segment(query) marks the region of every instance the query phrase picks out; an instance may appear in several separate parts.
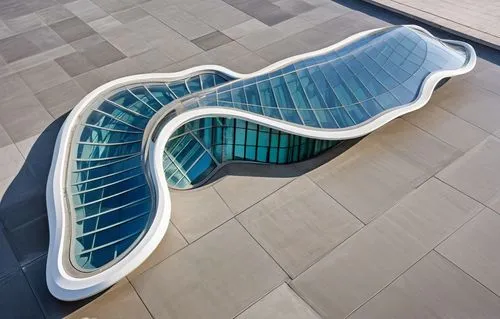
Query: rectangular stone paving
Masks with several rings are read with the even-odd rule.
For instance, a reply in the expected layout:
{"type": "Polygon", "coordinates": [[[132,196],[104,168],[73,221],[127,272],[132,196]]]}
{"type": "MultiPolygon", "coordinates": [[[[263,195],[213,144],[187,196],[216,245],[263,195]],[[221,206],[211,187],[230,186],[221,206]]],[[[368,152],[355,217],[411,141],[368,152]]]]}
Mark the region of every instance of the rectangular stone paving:
{"type": "MultiPolygon", "coordinates": [[[[440,317],[469,318],[496,318],[500,312],[500,262],[498,258],[500,214],[500,52],[473,42],[478,55],[476,70],[451,80],[435,92],[425,108],[397,119],[363,139],[347,142],[310,161],[287,166],[242,164],[225,166],[207,186],[194,190],[172,193],[173,208],[170,228],[156,250],[141,266],[106,292],[79,302],[60,302],[51,296],[44,281],[48,238],[45,186],[55,140],[66,115],[83,96],[104,83],[126,75],[155,72],[172,72],[203,64],[219,64],[240,72],[253,72],[288,56],[328,46],[360,31],[396,24],[416,24],[414,20],[360,1],[300,0],[0,0],[0,318],[166,318],[173,319],[206,318],[227,319],[280,318],[427,318],[440,317]]],[[[398,6],[414,7],[410,13],[416,16],[426,8],[434,25],[451,20],[458,31],[473,39],[486,34],[485,42],[498,39],[500,9],[495,1],[423,1],[397,0],[398,6]]],[[[422,25],[440,38],[454,37],[443,31],[422,25]]],[[[372,0],[388,4],[391,0],[372,0]]]]}
{"type": "Polygon", "coordinates": [[[496,49],[500,49],[500,18],[499,20],[500,3],[494,0],[456,1],[413,0],[363,0],[372,3],[430,24],[436,26],[441,27],[447,30],[473,40],[479,41],[496,49]]]}

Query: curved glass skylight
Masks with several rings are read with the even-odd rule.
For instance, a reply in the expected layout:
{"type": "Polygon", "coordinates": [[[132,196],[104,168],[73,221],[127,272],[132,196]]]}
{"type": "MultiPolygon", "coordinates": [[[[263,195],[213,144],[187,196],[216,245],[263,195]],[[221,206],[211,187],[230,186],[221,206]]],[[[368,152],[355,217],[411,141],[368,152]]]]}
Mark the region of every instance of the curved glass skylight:
{"type": "Polygon", "coordinates": [[[204,182],[224,163],[236,160],[281,164],[294,162],[313,157],[341,140],[365,135],[396,117],[423,106],[440,80],[470,71],[475,63],[474,49],[463,42],[436,39],[423,29],[413,26],[399,26],[363,32],[355,35],[338,45],[284,60],[252,74],[240,74],[218,66],[203,66],[176,73],[139,75],[120,79],[101,86],[82,100],[69,115],[59,135],[47,188],[47,198],[51,238],[47,268],[47,283],[52,294],[63,300],[75,300],[97,293],[120,279],[144,261],[160,241],[167,228],[170,214],[170,199],[167,187],[188,188],[204,182]]]}

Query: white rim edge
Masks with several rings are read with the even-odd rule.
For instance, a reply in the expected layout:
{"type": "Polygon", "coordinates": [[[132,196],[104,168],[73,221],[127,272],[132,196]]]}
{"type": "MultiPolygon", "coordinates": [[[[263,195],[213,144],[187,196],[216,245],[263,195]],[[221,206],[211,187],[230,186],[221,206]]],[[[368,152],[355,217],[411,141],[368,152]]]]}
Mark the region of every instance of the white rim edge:
{"type": "MultiPolygon", "coordinates": [[[[50,293],[60,300],[71,301],[82,299],[103,291],[127,275],[140,265],[151,254],[161,241],[167,230],[170,221],[171,203],[167,181],[163,178],[154,178],[152,181],[157,200],[154,219],[146,233],[133,249],[113,266],[93,275],[82,278],[74,277],[67,273],[64,267],[64,241],[68,226],[65,193],[65,170],[69,156],[70,142],[72,138],[72,131],[87,106],[100,97],[120,87],[146,82],[167,81],[201,71],[212,70],[221,72],[236,78],[247,78],[271,71],[291,62],[325,53],[383,28],[379,28],[358,33],[326,48],[288,58],[273,64],[258,71],[248,74],[239,73],[218,65],[204,65],[173,73],[163,73],[143,74],[124,77],[104,84],[85,96],[74,108],[68,116],[60,130],[56,142],[46,188],[46,196],[50,235],[46,272],[46,280],[50,293]]],[[[419,95],[415,101],[386,113],[359,127],[334,131],[328,131],[296,126],[255,114],[234,109],[210,107],[191,110],[176,116],[162,129],[155,142],[151,142],[149,149],[148,164],[155,175],[163,172],[163,150],[168,139],[178,127],[194,119],[210,116],[218,116],[233,117],[248,120],[290,133],[312,138],[333,139],[350,139],[365,135],[398,117],[421,108],[428,102],[436,85],[441,79],[466,73],[473,69],[477,60],[474,49],[468,44],[460,41],[446,40],[445,42],[459,45],[465,48],[470,55],[468,63],[459,69],[442,71],[431,74],[424,82],[419,95]]],[[[411,27],[432,36],[427,30],[417,26],[409,25],[411,27]]]]}

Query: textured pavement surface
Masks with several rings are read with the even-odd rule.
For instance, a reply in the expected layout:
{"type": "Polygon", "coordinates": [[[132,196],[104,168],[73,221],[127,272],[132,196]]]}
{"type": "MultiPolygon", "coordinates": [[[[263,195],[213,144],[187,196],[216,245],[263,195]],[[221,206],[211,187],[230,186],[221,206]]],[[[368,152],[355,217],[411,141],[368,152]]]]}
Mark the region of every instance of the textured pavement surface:
{"type": "Polygon", "coordinates": [[[438,1],[432,0],[363,0],[425,22],[454,33],[483,43],[496,49],[500,49],[500,2],[493,0],[442,0],[438,1]]]}
{"type": "MultiPolygon", "coordinates": [[[[500,168],[500,53],[473,43],[479,55],[478,65],[472,73],[453,79],[435,93],[427,107],[396,120],[359,141],[347,142],[315,159],[289,166],[229,165],[210,184],[196,190],[173,193],[173,217],[167,235],[153,255],[129,276],[98,297],[72,303],[60,302],[51,297],[44,282],[48,235],[44,190],[56,135],[67,113],[87,92],[112,79],[138,73],[175,71],[202,64],[217,63],[244,73],[254,71],[286,57],[324,47],[360,31],[395,24],[416,23],[408,19],[360,1],[298,0],[93,0],[6,0],[0,2],[0,318],[82,318],[261,318],[431,318],[436,317],[497,318],[500,313],[500,168]]],[[[436,35],[447,39],[453,36],[423,25],[436,35]]]]}

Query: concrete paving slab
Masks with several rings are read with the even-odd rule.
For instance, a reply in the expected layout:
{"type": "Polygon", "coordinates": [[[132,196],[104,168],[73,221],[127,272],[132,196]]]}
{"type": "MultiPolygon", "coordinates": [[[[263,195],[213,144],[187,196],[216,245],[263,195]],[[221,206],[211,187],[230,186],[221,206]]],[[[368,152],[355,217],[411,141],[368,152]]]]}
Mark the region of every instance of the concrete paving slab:
{"type": "Polygon", "coordinates": [[[438,180],[432,179],[403,199],[398,204],[350,238],[298,277],[292,283],[292,288],[324,318],[332,318],[345,317],[367,301],[461,226],[480,211],[481,205],[438,180]]]}
{"type": "Polygon", "coordinates": [[[216,31],[209,34],[203,36],[199,38],[192,40],[193,43],[204,50],[207,51],[232,41],[232,39],[227,36],[219,31],[216,31]]]}
{"type": "Polygon", "coordinates": [[[2,309],[2,318],[14,319],[21,318],[45,318],[37,303],[37,301],[22,271],[20,270],[0,279],[0,297],[0,309],[2,309]]]}
{"type": "Polygon", "coordinates": [[[0,254],[2,257],[0,260],[0,280],[5,277],[15,272],[19,269],[19,265],[17,260],[4,233],[4,230],[0,228],[0,254]]]}
{"type": "Polygon", "coordinates": [[[88,37],[96,33],[90,26],[89,26],[77,17],[67,19],[63,20],[50,25],[51,28],[63,39],[68,43],[88,37]]]}
{"type": "Polygon", "coordinates": [[[0,111],[2,115],[0,118],[0,123],[5,129],[13,141],[17,142],[40,133],[53,122],[53,119],[48,112],[44,109],[33,95],[26,95],[26,96],[15,98],[0,102],[0,111]]]}
{"type": "Polygon", "coordinates": [[[286,276],[274,262],[238,223],[233,219],[188,247],[132,280],[134,286],[139,295],[155,318],[212,318],[233,317],[284,281],[286,276]]]}
{"type": "Polygon", "coordinates": [[[500,235],[498,231],[500,224],[500,215],[489,209],[484,209],[480,214],[466,224],[449,238],[436,248],[439,253],[459,267],[468,274],[473,277],[496,294],[500,296],[500,279],[497,273],[500,266],[500,258],[496,252],[497,248],[500,243],[500,235]]]}
{"type": "Polygon", "coordinates": [[[319,319],[320,317],[299,297],[291,290],[287,284],[283,284],[277,288],[235,318],[238,319],[287,319],[291,318],[298,319],[319,319]]]}
{"type": "Polygon", "coordinates": [[[500,310],[500,299],[478,283],[458,268],[433,251],[411,268],[404,274],[348,318],[436,318],[443,317],[466,318],[495,318],[500,310]]]}
{"type": "Polygon", "coordinates": [[[431,134],[446,143],[464,152],[465,152],[485,139],[489,134],[483,130],[440,108],[431,104],[430,104],[423,108],[402,117],[414,125],[431,134]]]}
{"type": "Polygon", "coordinates": [[[436,175],[442,180],[466,194],[495,210],[500,212],[500,179],[498,165],[500,158],[500,139],[493,137],[489,137],[472,149],[459,159],[442,171],[436,175]]]}
{"type": "Polygon", "coordinates": [[[176,191],[171,193],[172,203],[172,222],[176,225],[183,236],[188,242],[192,242],[214,229],[233,217],[232,212],[215,190],[211,187],[205,187],[200,189],[196,189],[191,191],[176,191]]]}
{"type": "Polygon", "coordinates": [[[26,265],[47,253],[49,244],[48,231],[48,221],[46,216],[42,216],[10,231],[6,231],[7,238],[21,266],[26,265]]]}
{"type": "Polygon", "coordinates": [[[141,319],[152,318],[147,309],[142,302],[132,286],[126,279],[125,278],[107,291],[85,306],[65,317],[69,319],[92,318],[103,317],[101,318],[141,319]]]}
{"type": "Polygon", "coordinates": [[[39,92],[46,89],[62,83],[68,81],[70,78],[66,72],[55,62],[47,62],[25,70],[24,70],[19,73],[20,76],[30,89],[35,93],[39,92]]]}
{"type": "Polygon", "coordinates": [[[250,233],[283,268],[293,278],[300,274],[324,255],[358,230],[364,225],[305,176],[302,176],[293,181],[239,215],[238,219],[250,233]]]}
{"type": "Polygon", "coordinates": [[[269,195],[275,191],[293,180],[297,173],[292,166],[279,166],[273,165],[267,166],[255,164],[257,165],[241,165],[223,168],[220,173],[223,178],[213,186],[228,206],[230,207],[234,214],[240,213],[269,195]],[[274,175],[268,175],[273,171],[274,175]]]}
{"type": "Polygon", "coordinates": [[[127,276],[131,280],[132,280],[145,271],[155,266],[160,263],[171,255],[188,245],[188,243],[182,236],[177,228],[172,224],[170,224],[166,234],[158,246],[152,254],[137,268],[133,272],[127,276]]]}

